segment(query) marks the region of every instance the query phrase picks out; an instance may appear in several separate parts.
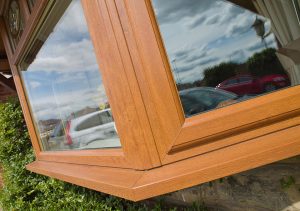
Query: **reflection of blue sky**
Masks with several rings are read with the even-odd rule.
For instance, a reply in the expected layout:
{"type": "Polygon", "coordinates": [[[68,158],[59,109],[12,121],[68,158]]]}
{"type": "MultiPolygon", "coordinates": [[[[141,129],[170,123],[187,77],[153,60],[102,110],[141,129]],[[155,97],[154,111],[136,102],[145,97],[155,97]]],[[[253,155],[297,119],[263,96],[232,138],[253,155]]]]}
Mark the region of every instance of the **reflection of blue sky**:
{"type": "Polygon", "coordinates": [[[22,71],[22,75],[26,86],[28,95],[32,108],[37,120],[43,120],[51,118],[66,118],[72,113],[83,109],[87,107],[97,108],[102,103],[108,102],[107,100],[95,56],[93,47],[89,35],[85,19],[80,2],[80,0],[73,0],[63,17],[48,38],[34,61],[26,71],[22,71]]]}
{"type": "MultiPolygon", "coordinates": [[[[160,27],[166,49],[174,71],[177,72],[176,79],[180,78],[180,82],[193,82],[203,78],[203,70],[208,67],[224,62],[234,61],[240,63],[245,62],[251,55],[264,49],[264,45],[251,27],[255,20],[256,14],[223,0],[152,0],[160,27]]],[[[267,37],[268,47],[276,47],[274,36],[267,37]]],[[[266,31],[270,30],[270,22],[266,22],[266,31]]]]}

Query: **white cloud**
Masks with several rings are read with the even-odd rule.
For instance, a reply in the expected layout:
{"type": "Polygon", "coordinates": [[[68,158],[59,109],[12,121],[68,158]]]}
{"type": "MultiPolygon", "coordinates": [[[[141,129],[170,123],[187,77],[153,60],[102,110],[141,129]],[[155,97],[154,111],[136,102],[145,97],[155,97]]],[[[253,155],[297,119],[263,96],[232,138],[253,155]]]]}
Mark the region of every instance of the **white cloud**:
{"type": "MultiPolygon", "coordinates": [[[[254,29],[251,27],[255,20],[256,14],[226,1],[218,0],[210,0],[209,2],[196,0],[191,1],[181,0],[169,0],[165,1],[153,0],[164,42],[171,65],[176,72],[173,76],[185,82],[191,82],[203,78],[203,70],[208,67],[224,62],[234,61],[239,62],[243,62],[254,53],[263,49],[259,46],[255,48],[261,41],[256,35],[254,29]],[[252,50],[249,49],[251,44],[252,50]]],[[[265,28],[269,28],[268,22],[265,28]]],[[[270,47],[275,47],[275,45],[270,45],[270,47]]]]}
{"type": "Polygon", "coordinates": [[[89,107],[97,108],[102,103],[106,103],[107,100],[92,43],[90,39],[85,18],[83,12],[80,0],[74,0],[71,4],[55,28],[49,36],[33,62],[29,67],[27,71],[23,71],[25,82],[32,107],[36,120],[51,118],[65,118],[73,112],[89,107]]]}
{"type": "Polygon", "coordinates": [[[52,71],[60,73],[71,72],[79,72],[83,70],[94,70],[98,69],[98,66],[92,43],[90,39],[86,21],[85,19],[80,1],[78,0],[73,1],[53,31],[49,36],[33,63],[28,67],[29,71],[52,71]]]}
{"type": "Polygon", "coordinates": [[[107,97],[105,93],[103,85],[102,85],[95,89],[73,90],[75,91],[61,92],[55,93],[55,90],[50,94],[42,98],[34,98],[32,95],[30,100],[33,110],[35,116],[38,120],[42,119],[53,118],[64,118],[68,117],[72,113],[83,109],[87,107],[96,108],[101,104],[107,102],[107,97]]]}
{"type": "Polygon", "coordinates": [[[29,83],[32,89],[33,88],[34,89],[39,87],[40,85],[41,87],[41,83],[37,81],[30,81],[29,83]]]}
{"type": "Polygon", "coordinates": [[[63,43],[63,44],[54,46],[50,43],[46,43],[43,47],[48,51],[43,53],[43,49],[29,68],[30,71],[52,71],[61,73],[70,72],[79,72],[85,70],[93,70],[98,69],[98,65],[95,57],[94,50],[92,44],[90,40],[85,39],[78,42],[63,43]],[[51,53],[48,52],[51,51],[51,53]]]}

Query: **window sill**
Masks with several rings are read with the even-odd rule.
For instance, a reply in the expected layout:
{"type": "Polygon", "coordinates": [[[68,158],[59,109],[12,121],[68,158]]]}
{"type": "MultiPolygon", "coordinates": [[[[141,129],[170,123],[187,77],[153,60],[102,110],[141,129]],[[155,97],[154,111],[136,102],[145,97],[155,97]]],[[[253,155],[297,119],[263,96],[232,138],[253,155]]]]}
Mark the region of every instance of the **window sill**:
{"type": "Polygon", "coordinates": [[[283,130],[228,147],[191,158],[146,171],[140,171],[129,169],[114,168],[84,165],[61,163],[40,161],[36,161],[26,166],[28,170],[92,189],[114,195],[131,200],[137,201],[189,187],[257,167],[300,154],[300,126],[296,126],[291,128],[283,130]]]}

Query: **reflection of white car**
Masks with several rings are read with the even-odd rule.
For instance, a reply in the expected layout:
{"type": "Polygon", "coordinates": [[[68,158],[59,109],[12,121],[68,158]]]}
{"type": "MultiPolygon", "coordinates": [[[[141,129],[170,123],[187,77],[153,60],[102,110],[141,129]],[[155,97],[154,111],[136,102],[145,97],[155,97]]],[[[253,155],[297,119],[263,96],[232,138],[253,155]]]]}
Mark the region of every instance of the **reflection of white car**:
{"type": "Polygon", "coordinates": [[[109,139],[117,137],[117,133],[115,129],[115,124],[110,109],[106,109],[88,114],[68,121],[66,128],[66,134],[67,144],[76,147],[82,147],[91,143],[91,142],[109,139]]]}

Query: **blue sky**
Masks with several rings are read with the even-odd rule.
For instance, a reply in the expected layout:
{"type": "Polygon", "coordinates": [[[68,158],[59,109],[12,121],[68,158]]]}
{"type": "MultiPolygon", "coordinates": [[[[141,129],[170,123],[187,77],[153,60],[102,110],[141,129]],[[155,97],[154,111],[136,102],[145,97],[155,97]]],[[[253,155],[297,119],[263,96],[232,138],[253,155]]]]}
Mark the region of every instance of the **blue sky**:
{"type": "MultiPolygon", "coordinates": [[[[261,51],[264,47],[252,28],[256,15],[222,0],[153,0],[153,2],[170,62],[174,70],[178,72],[175,77],[183,82],[191,82],[203,78],[203,69],[225,61],[243,62],[255,52],[261,51]]],[[[87,107],[98,107],[101,103],[106,103],[107,99],[92,44],[87,27],[80,0],[73,0],[66,12],[50,35],[34,61],[27,70],[22,73],[36,120],[55,118],[66,118],[71,113],[87,107]]],[[[267,41],[270,47],[275,46],[274,37],[270,36],[267,41]]],[[[270,23],[266,22],[267,30],[270,30],[270,23]]]]}
{"type": "MultiPolygon", "coordinates": [[[[63,119],[68,117],[72,113],[87,107],[97,108],[102,104],[107,102],[107,98],[105,92],[94,51],[81,5],[79,0],[74,0],[68,8],[64,15],[46,41],[36,58],[26,71],[21,71],[36,120],[44,120],[52,118],[59,118],[63,119]]],[[[43,38],[44,34],[39,37],[43,38]]]]}
{"type": "MultiPolygon", "coordinates": [[[[153,5],[155,10],[166,49],[171,65],[176,73],[174,77],[179,81],[184,83],[196,81],[203,78],[203,70],[208,67],[224,62],[233,61],[241,63],[247,60],[251,55],[264,49],[264,46],[251,26],[255,22],[256,14],[235,5],[224,0],[152,0],[153,5]]],[[[274,36],[272,35],[266,39],[270,47],[276,47],[274,36]]],[[[266,31],[270,31],[270,22],[265,19],[266,31]]]]}

